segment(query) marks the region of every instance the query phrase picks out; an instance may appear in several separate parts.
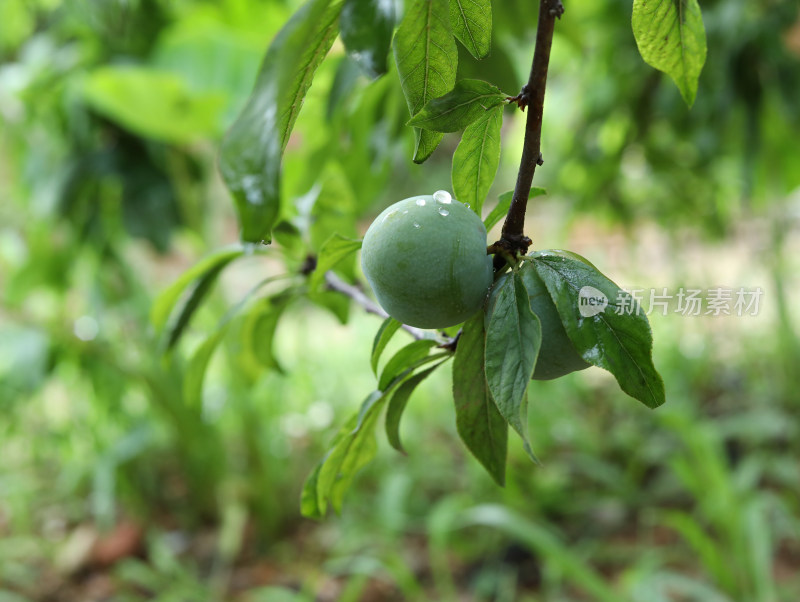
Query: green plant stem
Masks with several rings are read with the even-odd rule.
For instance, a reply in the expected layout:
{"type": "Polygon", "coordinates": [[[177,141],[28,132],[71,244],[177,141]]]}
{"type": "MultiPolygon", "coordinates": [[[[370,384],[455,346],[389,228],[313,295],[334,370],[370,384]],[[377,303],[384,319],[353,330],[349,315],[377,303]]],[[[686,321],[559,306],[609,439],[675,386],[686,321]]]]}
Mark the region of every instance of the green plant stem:
{"type": "MultiPolygon", "coordinates": [[[[527,116],[523,148],[517,180],[512,199],[502,230],[501,240],[495,243],[514,254],[521,251],[524,255],[532,241],[524,235],[524,222],[528,199],[536,166],[542,164],[541,147],[541,131],[545,92],[555,21],[564,13],[564,8],[560,0],[540,0],[539,15],[533,61],[528,81],[518,96],[508,100],[516,103],[523,109],[530,107],[527,116]]],[[[501,267],[505,260],[498,253],[501,267]]]]}

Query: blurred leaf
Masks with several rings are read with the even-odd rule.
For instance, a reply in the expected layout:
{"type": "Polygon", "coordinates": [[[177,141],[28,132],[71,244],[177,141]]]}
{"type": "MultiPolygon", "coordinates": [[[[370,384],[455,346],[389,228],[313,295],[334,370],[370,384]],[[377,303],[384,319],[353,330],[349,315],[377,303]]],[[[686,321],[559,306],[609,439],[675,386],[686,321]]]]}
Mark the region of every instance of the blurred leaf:
{"type": "MultiPolygon", "coordinates": [[[[415,115],[431,100],[449,92],[454,85],[457,66],[457,50],[450,25],[448,0],[415,0],[409,7],[395,35],[393,45],[398,72],[411,116],[415,115]]],[[[413,161],[421,164],[431,155],[442,138],[442,134],[414,128],[415,146],[413,161]]]]}
{"type": "Polygon", "coordinates": [[[723,550],[715,539],[706,533],[694,517],[680,511],[668,512],[664,519],[664,525],[677,531],[686,541],[695,552],[703,567],[713,578],[715,582],[728,591],[735,591],[737,579],[730,561],[729,554],[730,550],[723,550]]]}
{"type": "Polygon", "coordinates": [[[390,444],[398,451],[404,452],[400,439],[399,432],[400,420],[410,397],[417,386],[437,368],[441,366],[444,361],[434,366],[412,376],[402,383],[391,398],[388,405],[385,424],[387,436],[390,444]]]}
{"type": "MultiPolygon", "coordinates": [[[[0,326],[0,391],[6,390],[20,393],[20,399],[29,395],[47,381],[46,377],[51,368],[49,358],[51,342],[49,337],[39,329],[15,325],[0,326]]],[[[15,396],[0,395],[0,409],[5,412],[11,409],[5,404],[11,401],[15,396]]]]}
{"type": "Polygon", "coordinates": [[[688,106],[692,106],[696,96],[699,76],[706,58],[706,36],[698,0],[673,0],[665,2],[660,0],[634,0],[633,4],[632,27],[641,56],[648,64],[668,74],[674,81],[688,106]]]}
{"type": "Polygon", "coordinates": [[[452,165],[452,182],[455,198],[464,203],[469,204],[473,211],[480,217],[484,201],[494,180],[499,165],[502,121],[502,107],[487,112],[477,121],[465,129],[460,142],[453,156],[452,165]]]}
{"type": "Polygon", "coordinates": [[[353,415],[335,437],[328,452],[321,462],[306,481],[301,496],[301,511],[303,515],[312,518],[322,518],[329,504],[338,512],[341,508],[342,498],[359,469],[371,460],[375,453],[376,447],[374,427],[380,412],[386,399],[387,392],[375,391],[364,400],[358,413],[353,415]]]}
{"type": "Polygon", "coordinates": [[[519,90],[520,81],[516,66],[517,59],[511,57],[507,48],[499,44],[495,44],[492,48],[490,54],[477,61],[463,45],[457,45],[459,56],[457,75],[457,80],[466,79],[476,79],[489,81],[502,90],[519,90]]]}
{"type": "Polygon", "coordinates": [[[275,242],[291,257],[295,259],[300,259],[305,257],[306,251],[305,244],[302,239],[302,235],[297,227],[289,221],[284,220],[277,223],[273,230],[273,237],[275,242]]]}
{"type": "Polygon", "coordinates": [[[97,111],[135,133],[163,141],[181,144],[216,136],[220,122],[220,116],[225,104],[225,95],[220,93],[193,93],[180,77],[148,68],[135,66],[104,66],[96,69],[88,75],[83,91],[85,101],[97,111]]]}
{"type": "Polygon", "coordinates": [[[348,323],[351,303],[349,297],[334,291],[322,290],[315,292],[310,292],[308,296],[309,300],[315,305],[328,311],[335,316],[338,321],[343,325],[348,323]]]}
{"type": "Polygon", "coordinates": [[[184,375],[183,390],[183,394],[184,402],[188,405],[200,405],[202,396],[202,387],[206,371],[211,358],[215,349],[224,336],[227,331],[227,324],[223,327],[218,329],[203,342],[194,352],[189,362],[184,375]]]}
{"type": "MultiPolygon", "coordinates": [[[[177,19],[156,39],[151,61],[156,68],[179,75],[192,90],[204,94],[223,94],[225,101],[218,130],[224,132],[231,125],[249,97],[264,51],[264,41],[274,37],[273,24],[285,22],[286,18],[276,13],[283,12],[278,6],[271,6],[273,23],[260,25],[259,35],[245,35],[241,28],[234,26],[225,15],[212,13],[225,11],[224,7],[207,7],[205,11],[200,5],[195,5],[177,19]]],[[[258,10],[251,5],[250,10],[258,10]]]]}
{"type": "MultiPolygon", "coordinates": [[[[261,299],[255,309],[249,313],[244,322],[242,333],[245,348],[265,367],[282,371],[272,352],[272,342],[279,318],[291,298],[284,292],[269,298],[261,299]]],[[[231,322],[243,308],[247,306],[264,286],[282,277],[274,276],[263,280],[250,289],[241,300],[228,310],[221,319],[216,329],[194,352],[185,371],[183,381],[183,395],[186,405],[198,405],[202,399],[202,386],[209,362],[216,348],[227,332],[231,322]]]]}
{"type": "Polygon", "coordinates": [[[599,602],[619,602],[624,598],[607,584],[606,579],[587,564],[585,560],[546,528],[499,505],[474,506],[463,514],[462,525],[481,525],[498,529],[524,544],[538,557],[547,558],[549,563],[570,581],[590,595],[592,600],[599,602]]]}
{"type": "Polygon", "coordinates": [[[361,69],[357,63],[348,56],[344,56],[338,63],[334,77],[328,96],[328,100],[326,108],[326,119],[331,122],[339,109],[343,105],[345,100],[351,95],[356,87],[356,83],[362,75],[361,69]]]}
{"type": "MultiPolygon", "coordinates": [[[[321,262],[322,248],[329,243],[332,236],[337,233],[340,237],[349,237],[354,240],[357,236],[356,223],[359,216],[358,211],[357,201],[344,170],[340,164],[331,162],[326,165],[323,175],[317,174],[318,180],[322,185],[311,209],[310,215],[311,219],[310,234],[312,249],[317,251],[321,262]]],[[[345,257],[339,259],[337,271],[351,279],[354,275],[351,261],[344,261],[345,257]]]]}
{"type": "Polygon", "coordinates": [[[281,317],[293,297],[286,294],[278,294],[277,296],[261,299],[245,318],[242,330],[243,345],[262,366],[267,369],[273,369],[282,373],[283,371],[278,360],[275,356],[273,345],[274,336],[281,317]]]}
{"type": "Polygon", "coordinates": [[[377,369],[379,360],[384,350],[395,333],[399,330],[402,324],[398,321],[390,317],[385,319],[374,338],[370,362],[373,373],[377,376],[377,369]]]}
{"type": "Polygon", "coordinates": [[[316,467],[306,479],[301,492],[300,509],[302,515],[311,518],[322,518],[327,510],[327,500],[321,500],[318,493],[319,487],[319,477],[327,455],[316,467]]]}
{"type": "Polygon", "coordinates": [[[527,431],[527,388],[531,380],[541,343],[541,325],[539,319],[532,311],[528,294],[518,273],[512,272],[496,282],[492,290],[485,317],[486,340],[485,347],[485,368],[487,385],[500,413],[522,438],[526,452],[533,461],[537,461],[530,447],[527,431]]]}
{"type": "Polygon", "coordinates": [[[545,284],[555,304],[568,336],[583,359],[612,373],[623,391],[651,408],[657,407],[665,402],[664,384],[652,361],[652,335],[647,318],[630,294],[621,289],[585,260],[573,253],[568,254],[556,251],[539,251],[534,253],[532,265],[545,284]],[[608,304],[593,315],[582,315],[581,308],[585,307],[589,296],[605,295],[608,304]]]}
{"type": "Polygon", "coordinates": [[[330,0],[310,0],[297,11],[274,39],[267,52],[261,67],[255,88],[246,106],[223,140],[220,157],[220,168],[224,179],[236,202],[244,242],[258,242],[271,239],[271,230],[280,210],[280,167],[281,157],[317,68],[324,59],[336,36],[340,4],[331,5],[330,0]]]}
{"type": "Polygon", "coordinates": [[[324,282],[325,274],[339,263],[344,258],[354,253],[361,248],[362,241],[347,238],[335,233],[322,245],[317,261],[317,266],[310,276],[309,281],[309,288],[313,291],[318,291],[324,282]]]}
{"type": "Polygon", "coordinates": [[[508,424],[499,412],[489,391],[484,370],[485,346],[484,318],[482,312],[477,315],[465,322],[462,333],[458,341],[453,366],[453,393],[456,411],[456,424],[459,435],[469,450],[481,463],[499,485],[504,486],[507,449],[508,424]]]}
{"type": "Polygon", "coordinates": [[[501,92],[497,87],[485,81],[468,79],[458,81],[450,92],[444,95],[430,100],[423,107],[407,124],[432,131],[445,132],[453,132],[461,130],[485,116],[490,109],[505,104],[506,95],[501,92]]]}
{"type": "Polygon", "coordinates": [[[341,37],[349,56],[372,78],[385,74],[387,70],[387,61],[395,20],[393,0],[345,0],[340,19],[341,37]]]}
{"type": "MultiPolygon", "coordinates": [[[[488,231],[504,218],[508,212],[513,196],[513,191],[508,191],[499,195],[499,199],[498,203],[484,220],[484,225],[488,231]]],[[[529,195],[529,199],[546,194],[546,190],[538,187],[532,187],[529,195]]]]}
{"type": "Polygon", "coordinates": [[[431,348],[437,344],[435,340],[417,340],[410,343],[395,353],[386,364],[379,379],[378,390],[385,391],[394,380],[404,372],[417,366],[419,361],[429,357],[428,354],[431,348]]]}
{"type": "Polygon", "coordinates": [[[775,547],[775,539],[769,516],[770,509],[763,498],[753,500],[742,508],[741,528],[747,539],[748,564],[752,575],[756,599],[769,600],[778,600],[773,570],[773,551],[775,547]]]}
{"type": "Polygon", "coordinates": [[[235,247],[221,250],[206,258],[185,272],[171,285],[158,296],[151,309],[150,319],[157,333],[161,332],[166,326],[174,307],[184,290],[193,282],[194,286],[186,301],[169,328],[166,349],[171,349],[178,340],[191,318],[220,273],[229,263],[243,254],[242,247],[235,247]]]}
{"type": "Polygon", "coordinates": [[[36,14],[25,0],[4,0],[0,5],[0,23],[2,23],[2,35],[0,35],[0,51],[9,51],[14,49],[28,38],[35,29],[36,25],[36,14]]]}
{"type": "Polygon", "coordinates": [[[475,58],[480,59],[485,57],[491,52],[492,22],[492,13],[491,0],[450,0],[450,19],[455,37],[464,45],[475,58]]]}

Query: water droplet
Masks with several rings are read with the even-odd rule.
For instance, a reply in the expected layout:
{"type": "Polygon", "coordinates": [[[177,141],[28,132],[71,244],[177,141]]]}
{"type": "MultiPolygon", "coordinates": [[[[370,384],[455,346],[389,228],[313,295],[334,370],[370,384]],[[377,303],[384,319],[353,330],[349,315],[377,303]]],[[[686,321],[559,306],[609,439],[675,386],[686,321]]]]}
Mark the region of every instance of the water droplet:
{"type": "Polygon", "coordinates": [[[438,209],[438,213],[443,216],[447,216],[449,215],[449,211],[443,207],[439,207],[438,209]]]}
{"type": "Polygon", "coordinates": [[[470,204],[468,203],[464,203],[465,207],[469,209],[470,208],[470,204]]]}
{"type": "Polygon", "coordinates": [[[450,194],[446,191],[442,190],[437,190],[439,191],[434,192],[433,197],[435,201],[445,204],[449,204],[452,202],[452,198],[450,194]]]}
{"type": "Polygon", "coordinates": [[[416,205],[420,206],[424,206],[426,205],[426,201],[423,199],[417,199],[416,201],[416,205]]]}
{"type": "Polygon", "coordinates": [[[418,229],[422,226],[419,223],[415,222],[413,223],[413,227],[418,229]]]}
{"type": "Polygon", "coordinates": [[[403,215],[408,214],[408,210],[405,210],[401,213],[403,213],[403,215]]]}

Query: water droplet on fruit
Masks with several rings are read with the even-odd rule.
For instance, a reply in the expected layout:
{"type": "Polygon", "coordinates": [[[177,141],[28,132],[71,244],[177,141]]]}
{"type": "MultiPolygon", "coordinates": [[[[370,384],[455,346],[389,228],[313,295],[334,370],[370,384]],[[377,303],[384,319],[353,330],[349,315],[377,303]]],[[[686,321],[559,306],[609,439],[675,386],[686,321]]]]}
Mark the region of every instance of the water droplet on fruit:
{"type": "Polygon", "coordinates": [[[442,190],[437,190],[433,195],[434,200],[441,203],[445,204],[449,204],[452,202],[452,198],[450,194],[446,191],[442,190]]]}
{"type": "Polygon", "coordinates": [[[424,206],[426,205],[426,201],[423,199],[417,199],[416,201],[416,205],[420,206],[424,206]]]}
{"type": "Polygon", "coordinates": [[[470,204],[468,203],[464,203],[465,207],[468,209],[470,208],[470,204]]]}
{"type": "Polygon", "coordinates": [[[421,227],[419,223],[415,222],[413,223],[413,227],[419,229],[421,227]]]}
{"type": "Polygon", "coordinates": [[[443,207],[439,207],[438,209],[438,213],[443,216],[447,216],[449,215],[449,211],[443,207]]]}

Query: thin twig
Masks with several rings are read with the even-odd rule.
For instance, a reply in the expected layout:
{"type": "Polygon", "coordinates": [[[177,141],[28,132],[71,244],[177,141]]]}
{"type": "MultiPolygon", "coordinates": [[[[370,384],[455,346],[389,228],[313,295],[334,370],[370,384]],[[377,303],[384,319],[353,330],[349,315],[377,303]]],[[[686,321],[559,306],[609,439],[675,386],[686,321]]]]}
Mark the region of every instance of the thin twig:
{"type": "MultiPolygon", "coordinates": [[[[544,101],[550,54],[556,19],[562,16],[564,9],[561,0],[540,0],[539,18],[533,60],[528,82],[522,89],[519,95],[508,100],[517,104],[522,110],[530,106],[527,116],[523,148],[517,180],[511,204],[503,226],[501,240],[496,244],[514,253],[520,251],[524,254],[531,242],[524,234],[524,222],[528,199],[536,166],[543,163],[541,152],[541,132],[544,101]]],[[[502,267],[504,260],[501,255],[496,255],[502,267]]]]}
{"type": "MultiPolygon", "coordinates": [[[[325,281],[328,288],[345,295],[360,305],[367,313],[371,313],[384,318],[390,317],[380,306],[371,299],[360,289],[348,283],[343,280],[333,272],[331,270],[325,274],[325,281]]],[[[432,333],[428,331],[404,324],[400,327],[406,331],[413,337],[418,340],[428,340],[432,339],[432,333]]],[[[453,344],[453,339],[446,337],[441,337],[437,336],[436,340],[440,341],[441,346],[453,344]]]]}

